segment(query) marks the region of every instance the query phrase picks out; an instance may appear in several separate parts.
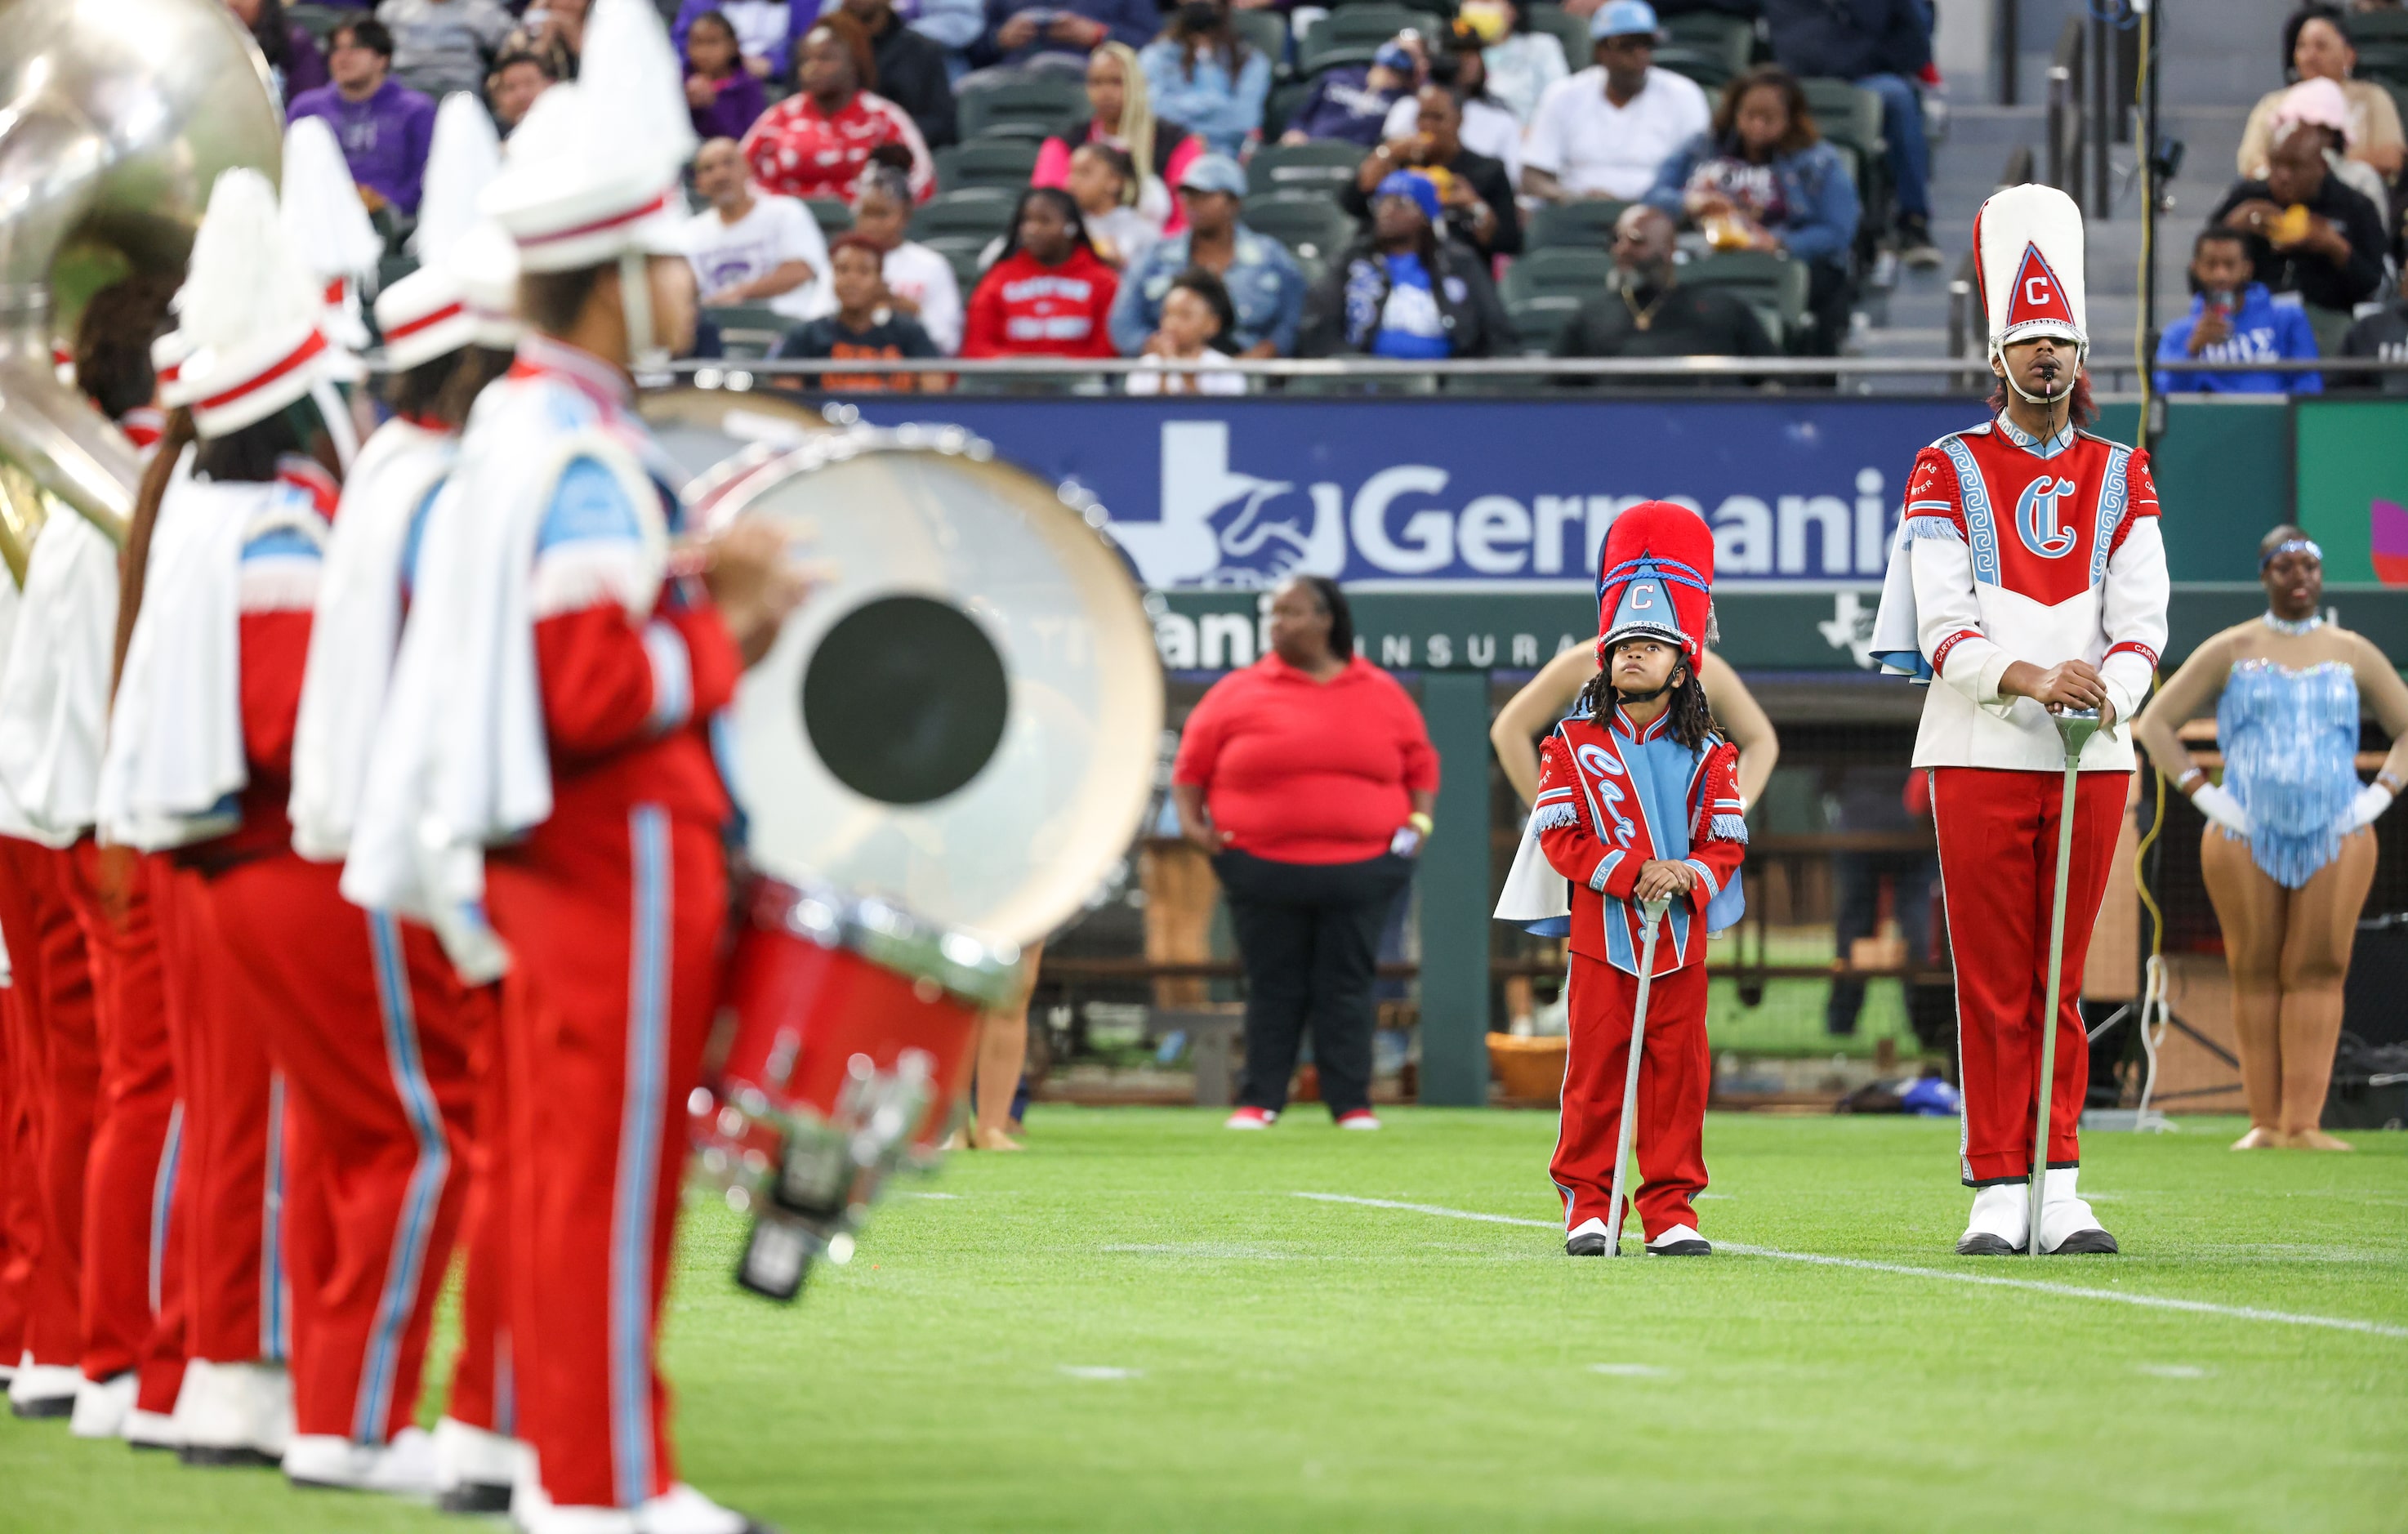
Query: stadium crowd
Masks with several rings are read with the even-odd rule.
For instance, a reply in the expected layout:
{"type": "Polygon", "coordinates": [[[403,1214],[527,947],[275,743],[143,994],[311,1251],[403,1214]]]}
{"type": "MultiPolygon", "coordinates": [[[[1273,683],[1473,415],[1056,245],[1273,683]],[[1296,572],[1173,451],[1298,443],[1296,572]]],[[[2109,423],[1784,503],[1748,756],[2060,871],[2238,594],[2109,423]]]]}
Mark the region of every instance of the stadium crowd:
{"type": "MultiPolygon", "coordinates": [[[[1161,316],[1174,289],[1189,293],[1219,354],[1414,358],[1837,354],[1874,264],[1939,265],[1930,231],[1925,97],[1940,84],[1922,0],[1359,0],[1326,10],[1284,0],[1075,0],[1055,9],[983,0],[659,0],[681,53],[699,152],[689,179],[695,265],[707,308],[697,355],[1174,356],[1161,316]],[[836,341],[833,240],[851,230],[882,257],[880,281],[836,341]]],[[[2408,50],[2380,26],[2311,2],[2282,25],[2286,79],[2250,112],[2231,189],[2196,235],[2189,309],[2162,331],[2159,362],[2231,363],[2230,370],[2158,373],[2163,392],[2294,392],[2408,385],[2408,374],[2268,372],[2252,362],[2408,353],[2408,313],[2397,302],[2408,50]]],[[[585,0],[389,0],[368,7],[229,0],[258,38],[294,115],[327,119],[400,272],[438,95],[476,91],[506,136],[548,85],[577,74],[585,0]]],[[[910,377],[862,372],[846,386],[867,389],[910,377]]]]}

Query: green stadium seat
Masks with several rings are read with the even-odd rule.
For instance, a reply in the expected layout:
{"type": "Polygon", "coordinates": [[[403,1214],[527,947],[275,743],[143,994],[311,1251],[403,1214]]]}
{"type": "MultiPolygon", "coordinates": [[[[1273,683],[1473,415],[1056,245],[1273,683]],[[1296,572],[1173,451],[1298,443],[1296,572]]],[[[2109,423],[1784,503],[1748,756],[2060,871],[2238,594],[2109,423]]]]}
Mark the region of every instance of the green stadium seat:
{"type": "Polygon", "coordinates": [[[910,226],[911,237],[925,244],[948,237],[975,237],[982,242],[1006,233],[1020,192],[1015,189],[975,187],[939,194],[913,213],[910,226]]]}
{"type": "Polygon", "coordinates": [[[947,192],[969,188],[1003,188],[1015,192],[1029,185],[1039,156],[1039,145],[1034,139],[1018,137],[975,138],[934,151],[939,188],[947,192]]]}
{"type": "Polygon", "coordinates": [[[1505,307],[1519,337],[1519,354],[1526,356],[1551,355],[1554,348],[1580,309],[1582,300],[1564,294],[1545,294],[1508,300],[1505,307]]]}
{"type": "Polygon", "coordinates": [[[1817,77],[1800,80],[1810,109],[1823,136],[1833,142],[1856,147],[1868,164],[1879,161],[1886,149],[1882,131],[1882,106],[1879,96],[1847,80],[1817,77]]]}
{"type": "Polygon", "coordinates": [[[1321,194],[1276,193],[1245,199],[1240,220],[1255,232],[1278,241],[1301,259],[1310,255],[1328,263],[1346,248],[1356,233],[1357,225],[1328,195],[1321,194]]]}
{"type": "Polygon", "coordinates": [[[766,357],[796,322],[766,306],[714,306],[703,309],[703,316],[719,328],[724,354],[730,359],[754,359],[766,357]]]}
{"type": "Polygon", "coordinates": [[[1808,264],[1780,252],[1741,251],[1722,252],[1691,262],[1681,269],[1681,282],[1698,287],[1723,287],[1745,300],[1764,322],[1776,346],[1785,346],[1788,338],[1803,334],[1808,325],[1807,302],[1811,280],[1808,264]]]}
{"type": "Polygon", "coordinates": [[[851,229],[853,222],[853,210],[847,203],[836,198],[806,198],[806,206],[824,235],[831,238],[851,229]]]}
{"type": "Polygon", "coordinates": [[[1756,25],[1747,20],[1709,10],[1667,17],[1664,23],[1669,43],[1719,57],[1729,74],[1742,72],[1750,64],[1756,41],[1756,25]]]}
{"type": "Polygon", "coordinates": [[[997,237],[959,234],[949,234],[931,237],[918,241],[947,261],[953,270],[960,290],[966,300],[984,269],[981,257],[985,249],[997,237]]]}
{"type": "Polygon", "coordinates": [[[1231,11],[1231,19],[1234,28],[1249,46],[1271,60],[1275,77],[1283,76],[1287,69],[1289,30],[1286,19],[1275,10],[1259,8],[1231,11]]]}
{"type": "Polygon", "coordinates": [[[1588,34],[1588,23],[1584,19],[1573,16],[1557,5],[1539,4],[1525,7],[1524,28],[1532,34],[1554,36],[1560,45],[1569,69],[1575,73],[1591,66],[1594,62],[1594,47],[1588,34]]]}
{"type": "Polygon", "coordinates": [[[1339,65],[1366,63],[1377,49],[1402,30],[1415,30],[1426,37],[1438,36],[1441,22],[1437,14],[1394,4],[1392,0],[1364,0],[1331,12],[1298,41],[1296,74],[1306,79],[1339,65]]]}
{"type": "Polygon", "coordinates": [[[1731,66],[1724,53],[1669,42],[1655,50],[1654,65],[1695,81],[1712,97],[1718,95],[1722,88],[1738,71],[1731,66]]]}
{"type": "Polygon", "coordinates": [[[1316,141],[1290,147],[1268,142],[1258,149],[1247,166],[1249,194],[1259,195],[1279,192],[1310,192],[1334,195],[1354,180],[1366,151],[1358,145],[1342,141],[1316,141]]]}
{"type": "Polygon", "coordinates": [[[1041,138],[1086,108],[1083,79],[1074,75],[1064,74],[997,79],[973,83],[967,80],[957,93],[959,132],[964,141],[989,136],[1041,138]]]}
{"type": "Polygon", "coordinates": [[[1545,205],[1531,216],[1526,227],[1526,249],[1534,251],[1546,247],[1569,247],[1590,251],[1606,251],[1613,238],[1613,225],[1630,204],[1612,198],[1591,198],[1568,203],[1545,205]]]}
{"type": "Polygon", "coordinates": [[[1311,90],[1310,81],[1291,79],[1274,84],[1267,96],[1262,129],[1264,141],[1268,144],[1275,143],[1311,90]]]}
{"type": "Polygon", "coordinates": [[[301,26],[322,49],[335,27],[346,19],[363,19],[373,12],[354,7],[314,4],[302,4],[285,7],[285,13],[289,20],[301,26]]]}
{"type": "Polygon", "coordinates": [[[1500,295],[1507,303],[1541,297],[1570,297],[1575,304],[1600,291],[1612,281],[1614,269],[1611,255],[1604,251],[1570,247],[1550,247],[1531,251],[1512,263],[1500,286],[1500,295]]]}

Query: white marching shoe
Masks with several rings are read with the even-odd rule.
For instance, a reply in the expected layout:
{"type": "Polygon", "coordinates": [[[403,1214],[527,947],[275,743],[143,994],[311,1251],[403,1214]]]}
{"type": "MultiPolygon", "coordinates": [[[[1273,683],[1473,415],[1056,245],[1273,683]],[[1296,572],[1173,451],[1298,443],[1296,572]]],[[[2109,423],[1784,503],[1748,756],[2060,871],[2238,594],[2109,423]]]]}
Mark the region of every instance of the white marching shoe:
{"type": "Polygon", "coordinates": [[[7,1390],[11,1412],[21,1418],[66,1418],[73,1412],[83,1378],[79,1368],[70,1365],[45,1365],[35,1362],[29,1351],[21,1358],[7,1390]]]}
{"type": "Polygon", "coordinates": [[[438,1504],[444,1512],[459,1513],[499,1513],[510,1511],[514,1488],[522,1477],[522,1463],[530,1456],[524,1446],[510,1438],[447,1417],[438,1420],[432,1435],[438,1504]]]}
{"type": "Polygon", "coordinates": [[[2029,1239],[2028,1187],[2025,1181],[1992,1184],[1977,1189],[1968,1227],[1956,1245],[1956,1254],[1973,1256],[2010,1255],[2025,1253],[2029,1239]]]}
{"type": "Polygon", "coordinates": [[[109,1439],[121,1437],[126,1419],[132,1412],[138,1385],[137,1376],[131,1370],[124,1370],[107,1381],[84,1380],[78,1390],[69,1425],[70,1434],[80,1439],[109,1439]]]}
{"type": "Polygon", "coordinates": [[[2041,1221],[2041,1249],[2048,1254],[2115,1254],[2120,1251],[2114,1237],[2100,1226],[2088,1203],[2076,1194],[2077,1167],[2048,1168],[2044,1175],[2041,1221]]]}
{"type": "Polygon", "coordinates": [[[281,1462],[287,1480],[298,1487],[366,1491],[416,1498],[432,1498],[437,1492],[436,1453],[431,1436],[420,1428],[401,1429],[386,1445],[362,1444],[337,1435],[297,1435],[293,1437],[281,1462]]]}
{"type": "Polygon", "coordinates": [[[128,1411],[121,1429],[121,1435],[131,1447],[139,1450],[175,1450],[181,1443],[172,1414],[142,1411],[138,1406],[128,1411]]]}
{"type": "Polygon", "coordinates": [[[174,1418],[179,1457],[188,1467],[280,1466],[292,1439],[293,1413],[291,1380],[283,1365],[260,1362],[231,1364],[194,1360],[188,1363],[174,1418]]]}
{"type": "Polygon", "coordinates": [[[733,1510],[722,1507],[689,1484],[678,1483],[665,1495],[649,1499],[638,1509],[636,1517],[637,1534],[769,1534],[767,1527],[733,1510]]]}
{"type": "Polygon", "coordinates": [[[1712,1246],[1693,1226],[1684,1225],[1671,1227],[1645,1244],[1648,1254],[1658,1256],[1696,1256],[1712,1254],[1712,1246]]]}

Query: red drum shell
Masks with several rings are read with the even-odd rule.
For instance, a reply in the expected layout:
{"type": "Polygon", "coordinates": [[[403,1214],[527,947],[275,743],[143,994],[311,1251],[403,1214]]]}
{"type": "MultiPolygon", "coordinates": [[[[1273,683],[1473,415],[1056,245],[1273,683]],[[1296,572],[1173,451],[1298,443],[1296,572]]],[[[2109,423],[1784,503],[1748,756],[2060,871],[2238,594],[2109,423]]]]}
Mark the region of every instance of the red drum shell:
{"type": "Polygon", "coordinates": [[[781,1110],[808,1110],[823,1119],[834,1116],[853,1055],[866,1055],[880,1071],[888,1071],[906,1050],[923,1050],[931,1060],[932,1102],[912,1143],[931,1152],[943,1138],[956,1097],[965,1085],[980,1012],[975,1006],[927,980],[916,980],[842,947],[826,946],[788,929],[781,918],[799,894],[766,880],[731,954],[722,1004],[736,1025],[715,1095],[724,1104],[752,1087],[781,1110]]]}

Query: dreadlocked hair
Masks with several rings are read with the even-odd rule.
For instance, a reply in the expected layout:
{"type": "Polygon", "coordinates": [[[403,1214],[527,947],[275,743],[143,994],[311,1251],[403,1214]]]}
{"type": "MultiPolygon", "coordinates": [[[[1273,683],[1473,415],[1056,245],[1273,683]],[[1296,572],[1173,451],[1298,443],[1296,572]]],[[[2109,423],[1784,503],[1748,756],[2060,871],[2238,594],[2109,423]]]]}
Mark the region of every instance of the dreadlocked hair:
{"type": "Polygon", "coordinates": [[[161,503],[182,453],[197,437],[191,410],[180,407],[169,411],[151,456],[145,466],[128,524],[120,567],[121,587],[111,669],[111,692],[113,696],[143,597],[150,539],[161,503]]]}
{"type": "MultiPolygon", "coordinates": [[[[1684,657],[1675,667],[1681,677],[1670,685],[1667,695],[1668,728],[1674,740],[1692,752],[1701,748],[1715,728],[1708,699],[1695,668],[1684,657]]],[[[1609,670],[1602,667],[1586,681],[1576,699],[1577,710],[1601,721],[1619,700],[1618,690],[1612,685],[1609,670]]]]}

